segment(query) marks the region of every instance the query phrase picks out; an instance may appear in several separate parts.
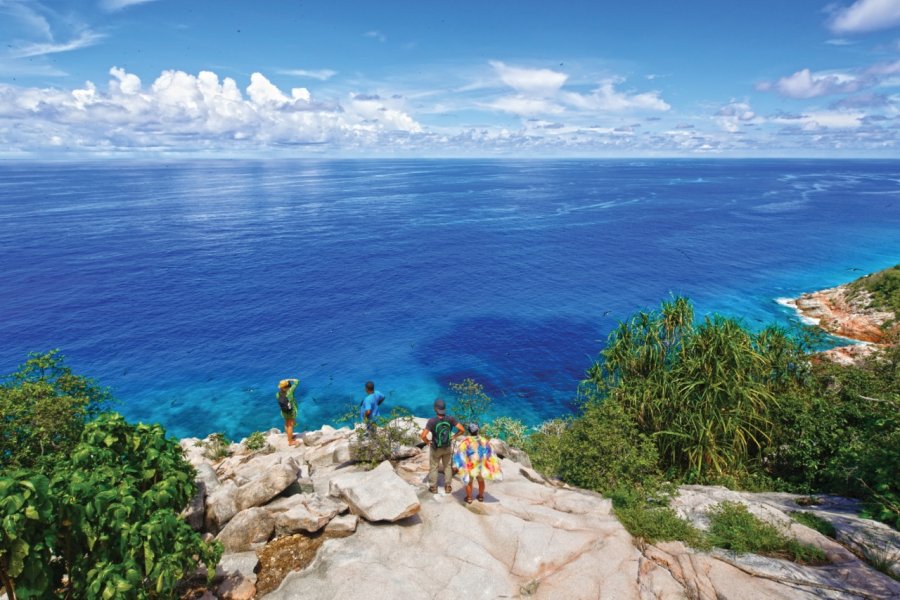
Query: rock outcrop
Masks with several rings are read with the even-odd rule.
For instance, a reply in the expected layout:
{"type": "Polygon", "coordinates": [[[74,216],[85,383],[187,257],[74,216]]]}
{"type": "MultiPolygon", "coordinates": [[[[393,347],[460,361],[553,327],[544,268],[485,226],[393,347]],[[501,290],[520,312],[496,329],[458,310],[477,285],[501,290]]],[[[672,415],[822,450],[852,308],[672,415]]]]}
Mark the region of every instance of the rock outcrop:
{"type": "Polygon", "coordinates": [[[202,522],[226,547],[215,592],[218,598],[264,598],[268,600],[314,598],[515,598],[648,600],[652,599],[863,598],[900,597],[900,584],[858,559],[874,546],[900,552],[897,531],[856,516],[849,501],[827,497],[816,507],[800,507],[797,496],[786,494],[746,494],[713,487],[683,486],[672,507],[702,529],[709,508],[725,500],[745,503],[753,513],[825,551],[831,562],[821,567],[802,566],[787,561],[722,551],[698,552],[677,542],[649,545],[631,537],[613,515],[610,501],[599,495],[552,482],[528,467],[527,457],[498,442],[495,447],[502,451],[503,482],[489,482],[484,502],[463,503],[464,492],[457,480],[453,494],[427,492],[428,449],[405,449],[369,472],[348,460],[352,430],[327,428],[304,434],[299,445],[290,448],[275,429],[267,437],[269,451],[252,453],[235,444],[231,456],[215,464],[197,452],[194,440],[182,442],[207,491],[202,522]],[[838,540],[832,540],[791,520],[791,511],[812,510],[835,525],[838,540]],[[303,560],[273,570],[253,558],[279,547],[278,555],[286,557],[299,539],[303,560]]]}

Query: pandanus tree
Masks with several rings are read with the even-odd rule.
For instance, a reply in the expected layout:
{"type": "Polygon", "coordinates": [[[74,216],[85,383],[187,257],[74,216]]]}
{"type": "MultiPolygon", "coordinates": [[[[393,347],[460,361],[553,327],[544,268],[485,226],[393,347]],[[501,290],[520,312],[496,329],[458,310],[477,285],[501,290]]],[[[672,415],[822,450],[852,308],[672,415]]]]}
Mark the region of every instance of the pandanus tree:
{"type": "Polygon", "coordinates": [[[660,311],[639,312],[612,332],[599,361],[592,366],[584,383],[591,391],[598,392],[608,401],[619,403],[634,419],[640,430],[655,440],[663,467],[676,470],[694,480],[725,474],[759,459],[762,448],[769,443],[771,427],[770,412],[777,400],[777,390],[800,372],[796,366],[801,352],[790,337],[775,328],[753,333],[734,320],[718,316],[707,317],[699,324],[695,324],[693,307],[687,299],[679,297],[663,303],[660,311]]]}

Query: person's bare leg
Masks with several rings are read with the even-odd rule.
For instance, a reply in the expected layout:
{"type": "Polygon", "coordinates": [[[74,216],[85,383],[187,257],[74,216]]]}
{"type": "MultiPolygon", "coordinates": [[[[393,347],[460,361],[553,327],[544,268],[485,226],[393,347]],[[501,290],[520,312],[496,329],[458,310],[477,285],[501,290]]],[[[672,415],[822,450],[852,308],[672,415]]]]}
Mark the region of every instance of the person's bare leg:
{"type": "Polygon", "coordinates": [[[295,420],[293,419],[285,420],[285,428],[287,441],[289,446],[294,446],[295,444],[293,433],[293,431],[295,420]]]}
{"type": "Polygon", "coordinates": [[[473,484],[472,480],[470,479],[468,483],[467,483],[465,487],[466,493],[466,501],[467,503],[471,503],[472,498],[473,484]]]}
{"type": "MultiPolygon", "coordinates": [[[[478,487],[479,493],[477,498],[479,501],[483,501],[485,486],[485,481],[482,477],[478,477],[478,487]]],[[[471,489],[471,482],[470,484],[470,491],[471,489]]]]}

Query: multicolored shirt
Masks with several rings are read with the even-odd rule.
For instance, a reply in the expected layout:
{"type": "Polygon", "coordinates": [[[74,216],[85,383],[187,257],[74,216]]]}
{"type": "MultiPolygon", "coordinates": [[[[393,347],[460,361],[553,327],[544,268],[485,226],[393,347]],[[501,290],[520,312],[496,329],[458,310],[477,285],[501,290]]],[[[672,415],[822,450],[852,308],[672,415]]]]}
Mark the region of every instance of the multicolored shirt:
{"type": "Polygon", "coordinates": [[[502,474],[499,461],[486,437],[480,436],[468,436],[461,439],[453,458],[453,465],[458,471],[460,477],[464,484],[468,485],[473,479],[480,477],[486,480],[502,480],[502,474]]]}

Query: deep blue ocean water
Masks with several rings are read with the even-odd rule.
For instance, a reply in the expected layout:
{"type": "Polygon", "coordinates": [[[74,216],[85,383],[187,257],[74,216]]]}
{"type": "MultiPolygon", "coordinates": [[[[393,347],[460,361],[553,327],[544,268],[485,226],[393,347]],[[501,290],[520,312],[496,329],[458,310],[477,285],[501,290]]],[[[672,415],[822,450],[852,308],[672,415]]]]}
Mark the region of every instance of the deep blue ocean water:
{"type": "Polygon", "coordinates": [[[571,410],[577,383],[615,324],[640,308],[655,307],[671,293],[689,295],[700,315],[713,311],[739,317],[754,328],[768,322],[787,324],[796,317],[775,299],[832,286],[897,263],[900,256],[900,162],[767,160],[523,161],[384,160],[380,161],[202,161],[154,163],[115,161],[86,164],[0,163],[0,373],[10,373],[33,351],[61,348],[73,368],[112,388],[128,418],[161,422],[178,436],[224,431],[236,436],[282,424],[273,395],[279,378],[301,378],[300,429],[320,426],[363,398],[363,382],[373,378],[392,404],[425,415],[447,382],[473,376],[494,396],[497,411],[535,422],[571,410]]]}

